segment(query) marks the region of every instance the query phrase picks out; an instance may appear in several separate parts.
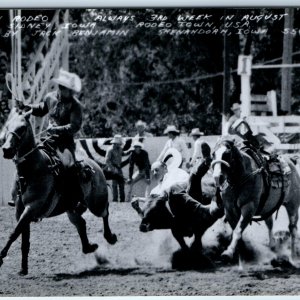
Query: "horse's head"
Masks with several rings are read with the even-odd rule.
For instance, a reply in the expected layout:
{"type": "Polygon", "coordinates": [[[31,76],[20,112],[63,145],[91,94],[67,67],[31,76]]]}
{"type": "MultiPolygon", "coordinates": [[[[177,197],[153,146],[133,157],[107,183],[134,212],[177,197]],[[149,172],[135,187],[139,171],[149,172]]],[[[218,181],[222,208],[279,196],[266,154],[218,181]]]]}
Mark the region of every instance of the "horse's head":
{"type": "Polygon", "coordinates": [[[228,140],[222,140],[217,143],[217,144],[213,153],[213,160],[211,164],[211,166],[213,169],[213,177],[215,181],[216,187],[220,187],[232,172],[232,168],[234,163],[234,153],[236,152],[236,148],[234,144],[234,141],[228,140]]]}
{"type": "Polygon", "coordinates": [[[3,153],[4,158],[9,159],[14,158],[17,153],[19,149],[26,139],[26,136],[30,127],[29,118],[31,112],[16,111],[7,121],[1,133],[4,143],[2,147],[3,153]]]}

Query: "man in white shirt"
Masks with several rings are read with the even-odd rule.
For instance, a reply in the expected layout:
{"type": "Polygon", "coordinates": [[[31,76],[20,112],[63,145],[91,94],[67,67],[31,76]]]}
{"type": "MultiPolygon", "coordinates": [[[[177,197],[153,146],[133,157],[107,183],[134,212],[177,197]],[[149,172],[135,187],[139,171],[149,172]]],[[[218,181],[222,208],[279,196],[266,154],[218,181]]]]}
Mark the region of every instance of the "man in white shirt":
{"type": "Polygon", "coordinates": [[[234,134],[232,127],[232,126],[235,122],[237,120],[241,118],[241,108],[240,104],[236,103],[234,103],[231,108],[231,110],[233,113],[233,114],[229,119],[226,125],[226,129],[224,135],[229,134],[234,134]]]}
{"type": "Polygon", "coordinates": [[[202,159],[203,159],[202,150],[201,152],[202,141],[199,139],[205,134],[202,132],[200,132],[199,128],[194,128],[193,130],[192,128],[191,134],[190,134],[195,142],[194,143],[193,152],[191,160],[187,165],[188,168],[195,166],[198,161],[202,159]]]}
{"type": "MultiPolygon", "coordinates": [[[[158,181],[158,184],[152,189],[150,193],[150,197],[155,197],[159,195],[162,195],[175,184],[179,184],[187,188],[188,185],[189,175],[187,172],[179,168],[175,167],[169,169],[165,162],[157,161],[152,164],[151,169],[152,176],[151,180],[158,181]]],[[[142,202],[146,202],[149,197],[133,197],[131,203],[141,216],[142,212],[139,206],[136,206],[135,203],[142,202]]]]}
{"type": "Polygon", "coordinates": [[[146,123],[141,120],[138,120],[135,125],[137,130],[137,135],[136,133],[135,139],[150,137],[153,137],[153,133],[152,135],[151,133],[146,131],[147,125],[146,123]]]}
{"type": "Polygon", "coordinates": [[[162,151],[159,156],[158,155],[157,161],[163,161],[165,154],[169,148],[173,148],[177,149],[180,153],[182,157],[182,165],[187,162],[189,161],[189,152],[186,143],[183,139],[179,137],[179,133],[180,133],[174,125],[168,125],[164,133],[168,135],[169,139],[166,143],[162,151]]]}
{"type": "Polygon", "coordinates": [[[167,165],[163,162],[159,161],[157,161],[152,164],[151,168],[151,172],[154,180],[158,180],[158,184],[151,190],[150,195],[160,195],[168,189],[173,185],[179,183],[188,183],[189,175],[187,172],[182,169],[175,167],[168,169],[167,165]]]}

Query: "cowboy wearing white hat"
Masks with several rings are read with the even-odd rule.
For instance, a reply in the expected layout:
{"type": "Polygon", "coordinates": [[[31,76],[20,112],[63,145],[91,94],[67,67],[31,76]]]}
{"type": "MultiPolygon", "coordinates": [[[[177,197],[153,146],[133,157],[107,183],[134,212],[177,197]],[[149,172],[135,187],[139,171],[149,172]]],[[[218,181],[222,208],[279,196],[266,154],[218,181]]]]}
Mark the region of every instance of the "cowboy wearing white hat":
{"type": "Polygon", "coordinates": [[[232,126],[235,122],[236,121],[241,118],[241,105],[238,103],[233,103],[231,109],[233,113],[233,114],[229,119],[227,125],[227,132],[230,134],[234,134],[234,132],[232,126]]]}
{"type": "Polygon", "coordinates": [[[138,120],[135,125],[138,132],[135,137],[135,139],[137,139],[143,137],[153,137],[153,135],[149,132],[146,131],[147,125],[146,123],[141,120],[138,120]]]}
{"type": "MultiPolygon", "coordinates": [[[[48,142],[43,145],[49,145],[51,149],[56,149],[57,154],[65,167],[69,169],[73,175],[74,179],[79,182],[73,182],[72,186],[68,190],[68,198],[79,204],[83,201],[83,193],[80,186],[80,180],[78,174],[78,169],[81,163],[77,163],[75,155],[75,148],[74,135],[80,130],[82,123],[82,110],[81,105],[77,99],[73,96],[73,92],[79,92],[81,89],[81,80],[77,75],[61,69],[58,74],[59,75],[51,80],[53,82],[59,85],[59,90],[46,94],[44,101],[37,104],[27,105],[25,107],[31,110],[32,115],[42,117],[48,114],[49,116],[49,123],[47,132],[49,136],[48,142]]],[[[19,105],[24,107],[24,105],[20,101],[19,105]]]]}
{"type": "Polygon", "coordinates": [[[168,125],[166,129],[164,130],[164,134],[174,133],[178,135],[179,135],[180,131],[175,127],[177,126],[172,125],[168,125]]]}
{"type": "Polygon", "coordinates": [[[231,109],[233,112],[237,110],[240,110],[241,109],[241,105],[238,103],[233,103],[232,107],[231,108],[231,109]]]}
{"type": "Polygon", "coordinates": [[[132,191],[134,184],[141,180],[144,180],[146,184],[145,196],[146,198],[149,194],[150,184],[150,163],[148,153],[147,151],[143,149],[143,145],[142,143],[138,141],[134,141],[133,146],[134,150],[131,153],[129,160],[129,180],[126,182],[129,184],[129,188],[127,196],[127,201],[131,201],[132,191]],[[135,165],[138,169],[138,171],[133,174],[134,168],[135,165]]]}
{"type": "Polygon", "coordinates": [[[198,136],[202,136],[205,134],[198,129],[200,128],[193,128],[190,134],[192,137],[196,136],[200,137],[198,136]]]}
{"type": "Polygon", "coordinates": [[[205,134],[198,129],[200,128],[193,128],[190,134],[192,137],[194,141],[193,153],[192,156],[191,160],[188,164],[187,166],[190,167],[195,166],[197,162],[198,161],[202,159],[203,159],[201,148],[202,144],[202,140],[200,138],[205,134]]]}
{"type": "Polygon", "coordinates": [[[78,93],[79,92],[81,91],[81,81],[77,74],[73,73],[71,73],[62,69],[60,69],[57,77],[53,78],[52,81],[53,82],[57,84],[65,87],[74,91],[78,93]]]}
{"type": "Polygon", "coordinates": [[[118,135],[115,135],[111,142],[111,144],[118,144],[122,145],[123,144],[123,140],[122,136],[117,134],[118,135]]]}
{"type": "Polygon", "coordinates": [[[123,149],[122,151],[123,140],[122,135],[118,134],[114,136],[114,137],[111,141],[112,146],[108,150],[106,154],[105,161],[106,166],[110,172],[111,172],[117,175],[121,179],[113,179],[112,181],[113,201],[118,202],[119,194],[120,196],[120,202],[124,202],[125,200],[124,182],[123,178],[122,165],[122,157],[123,149]]]}
{"type": "Polygon", "coordinates": [[[134,141],[133,146],[132,144],[133,148],[139,148],[143,149],[143,144],[142,143],[138,141],[134,141]]]}
{"type": "Polygon", "coordinates": [[[182,157],[182,163],[188,162],[189,158],[189,154],[187,146],[185,141],[181,138],[179,136],[180,131],[173,125],[168,125],[166,129],[164,130],[164,134],[167,134],[169,138],[160,154],[157,159],[158,161],[162,161],[165,156],[166,151],[170,148],[174,148],[178,150],[180,153],[182,157]]]}

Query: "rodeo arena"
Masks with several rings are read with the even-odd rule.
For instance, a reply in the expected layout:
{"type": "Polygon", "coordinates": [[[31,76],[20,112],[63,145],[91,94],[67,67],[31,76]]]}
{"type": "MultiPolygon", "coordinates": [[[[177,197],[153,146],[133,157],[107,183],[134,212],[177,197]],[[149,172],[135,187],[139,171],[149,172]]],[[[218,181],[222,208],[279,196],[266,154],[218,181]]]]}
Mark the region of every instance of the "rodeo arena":
{"type": "MultiPolygon", "coordinates": [[[[300,253],[298,218],[300,199],[300,143],[290,142],[300,129],[300,116],[291,113],[282,115],[278,110],[278,96],[273,89],[265,95],[252,94],[252,77],[258,69],[282,70],[281,74],[300,65],[283,59],[280,64],[254,64],[255,57],[249,53],[239,55],[236,63],[241,89],[239,102],[230,102],[224,97],[223,103],[230,115],[223,113],[219,132],[207,136],[202,124],[195,124],[185,132],[181,132],[180,124],[166,124],[160,137],[150,131],[147,120],[137,117],[134,123],[135,132],[130,137],[115,131],[111,137],[86,137],[79,134],[84,120],[84,107],[78,96],[82,91],[84,80],[71,68],[69,51],[72,46],[68,25],[69,9],[55,11],[49,23],[50,29],[60,30],[58,35],[41,37],[32,45],[33,51],[30,56],[24,47],[25,34],[17,29],[7,40],[7,49],[0,45],[1,144],[0,167],[0,267],[0,296],[216,296],[299,295],[300,253]]],[[[21,25],[23,10],[6,10],[7,18],[12,31],[21,25]]],[[[224,54],[224,95],[230,84],[226,80],[226,54],[224,54]]]]}

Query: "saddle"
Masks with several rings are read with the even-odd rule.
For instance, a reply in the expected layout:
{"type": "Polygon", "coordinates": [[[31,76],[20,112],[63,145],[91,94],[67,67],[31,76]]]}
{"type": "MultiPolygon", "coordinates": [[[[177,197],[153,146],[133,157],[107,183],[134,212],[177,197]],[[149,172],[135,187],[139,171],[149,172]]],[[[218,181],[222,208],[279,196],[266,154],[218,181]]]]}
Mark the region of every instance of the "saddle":
{"type": "Polygon", "coordinates": [[[256,214],[259,215],[264,207],[267,200],[269,196],[271,188],[276,189],[281,189],[281,194],[280,199],[274,209],[266,215],[257,218],[253,218],[254,221],[259,221],[264,220],[277,211],[283,203],[285,192],[288,187],[290,183],[289,176],[287,176],[291,173],[291,169],[286,161],[276,154],[271,154],[262,149],[258,149],[254,147],[246,141],[244,141],[245,146],[240,149],[249,155],[249,156],[253,158],[259,168],[262,168],[262,173],[265,187],[265,191],[262,195],[256,214]]]}

